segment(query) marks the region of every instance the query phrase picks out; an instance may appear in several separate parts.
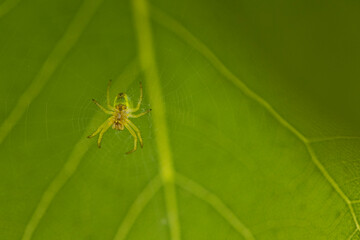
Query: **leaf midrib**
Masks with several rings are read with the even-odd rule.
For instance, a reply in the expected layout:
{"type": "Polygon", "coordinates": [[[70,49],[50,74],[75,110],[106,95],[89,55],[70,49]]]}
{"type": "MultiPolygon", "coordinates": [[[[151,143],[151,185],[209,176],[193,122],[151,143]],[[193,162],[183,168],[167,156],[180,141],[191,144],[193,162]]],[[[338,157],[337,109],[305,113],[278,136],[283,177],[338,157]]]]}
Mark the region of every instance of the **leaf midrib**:
{"type": "Polygon", "coordinates": [[[145,0],[133,0],[132,3],[135,25],[135,29],[137,34],[139,57],[142,68],[145,74],[146,83],[150,98],[150,102],[154,110],[152,115],[155,129],[159,130],[156,133],[156,143],[159,160],[160,172],[164,188],[166,210],[169,222],[171,239],[176,240],[181,240],[180,228],[177,205],[177,200],[174,179],[175,172],[173,166],[172,154],[169,141],[165,107],[156,62],[155,52],[153,46],[153,40],[147,1],[145,0]]]}

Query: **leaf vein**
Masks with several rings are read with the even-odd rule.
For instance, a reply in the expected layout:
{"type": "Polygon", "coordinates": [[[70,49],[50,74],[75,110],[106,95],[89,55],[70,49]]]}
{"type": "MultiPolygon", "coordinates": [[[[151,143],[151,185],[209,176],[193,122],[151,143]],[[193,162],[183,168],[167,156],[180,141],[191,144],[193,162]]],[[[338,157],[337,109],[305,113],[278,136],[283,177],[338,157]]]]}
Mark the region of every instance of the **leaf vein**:
{"type": "Polygon", "coordinates": [[[351,240],[355,234],[356,234],[359,229],[356,228],[352,234],[346,239],[351,240]]]}
{"type": "Polygon", "coordinates": [[[9,115],[4,121],[0,127],[0,145],[4,140],[16,124],[21,118],[25,111],[27,106],[38,96],[52,75],[71,49],[77,42],[87,25],[90,21],[103,0],[85,0],[72,21],[69,25],[66,31],[47,58],[35,78],[30,85],[20,97],[18,100],[16,105],[9,115]]]}
{"type": "Polygon", "coordinates": [[[308,139],[298,130],[280,115],[268,102],[253,91],[242,81],[230,71],[210,49],[181,24],[171,17],[159,9],[154,6],[151,6],[151,16],[155,21],[181,38],[200,53],[221,73],[245,94],[260,105],[266,110],[285,128],[295,135],[305,146],[313,163],[314,163],[321,173],[333,188],[345,202],[349,209],[357,229],[360,230],[360,227],[350,200],[338,185],[318,159],[313,150],[308,139]]]}
{"type": "Polygon", "coordinates": [[[117,231],[116,236],[115,234],[114,240],[124,240],[138,217],[143,210],[150,201],[160,189],[161,187],[161,179],[159,175],[157,175],[152,179],[138,196],[131,206],[124,219],[117,231]]]}
{"type": "MultiPolygon", "coordinates": [[[[75,173],[83,157],[86,153],[92,144],[92,142],[88,140],[87,136],[89,131],[91,131],[97,123],[98,116],[103,114],[99,111],[92,119],[88,125],[84,134],[75,145],[68,159],[65,163],[60,171],[49,185],[42,195],[39,202],[35,208],[35,210],[25,228],[22,240],[30,240],[32,236],[49,207],[58,193],[62,188],[75,173]]],[[[118,81],[121,80],[126,79],[128,85],[139,73],[139,71],[135,61],[134,61],[126,67],[124,72],[118,77],[115,83],[124,83],[124,81],[118,81]]]]}
{"type": "Polygon", "coordinates": [[[243,235],[245,239],[250,240],[254,240],[255,238],[251,232],[226,205],[221,199],[211,192],[192,180],[178,173],[176,173],[175,179],[177,184],[184,189],[191,193],[198,198],[206,202],[216,210],[236,231],[243,235]]]}

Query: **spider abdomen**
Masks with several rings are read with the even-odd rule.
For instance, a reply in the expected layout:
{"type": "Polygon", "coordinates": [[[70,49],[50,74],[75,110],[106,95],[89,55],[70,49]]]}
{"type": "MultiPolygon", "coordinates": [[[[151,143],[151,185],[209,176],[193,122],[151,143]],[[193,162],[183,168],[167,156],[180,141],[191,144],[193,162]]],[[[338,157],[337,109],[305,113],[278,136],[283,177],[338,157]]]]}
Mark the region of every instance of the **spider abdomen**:
{"type": "Polygon", "coordinates": [[[124,130],[124,126],[125,125],[121,124],[121,122],[117,121],[115,121],[112,127],[113,129],[120,130],[124,130]]]}

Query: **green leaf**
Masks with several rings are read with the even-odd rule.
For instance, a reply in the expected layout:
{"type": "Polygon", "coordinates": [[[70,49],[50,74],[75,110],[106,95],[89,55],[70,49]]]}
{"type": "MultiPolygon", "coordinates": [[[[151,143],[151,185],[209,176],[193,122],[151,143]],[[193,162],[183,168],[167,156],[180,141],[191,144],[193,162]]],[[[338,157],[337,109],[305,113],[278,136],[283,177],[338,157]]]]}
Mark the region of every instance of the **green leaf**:
{"type": "Polygon", "coordinates": [[[360,239],[360,195],[358,188],[360,181],[360,121],[359,48],[360,34],[358,30],[360,3],[352,1],[303,2],[272,1],[252,2],[244,1],[82,0],[31,1],[27,0],[2,0],[0,7],[0,239],[222,239],[360,239]],[[133,121],[141,131],[144,147],[125,155],[134,146],[130,132],[110,129],[104,134],[101,149],[97,148],[96,139],[86,139],[108,117],[91,102],[92,97],[106,106],[106,89],[109,79],[114,79],[110,92],[112,98],[125,91],[133,104],[139,97],[139,80],[144,84],[144,97],[141,110],[154,109],[151,113],[133,121]]]}

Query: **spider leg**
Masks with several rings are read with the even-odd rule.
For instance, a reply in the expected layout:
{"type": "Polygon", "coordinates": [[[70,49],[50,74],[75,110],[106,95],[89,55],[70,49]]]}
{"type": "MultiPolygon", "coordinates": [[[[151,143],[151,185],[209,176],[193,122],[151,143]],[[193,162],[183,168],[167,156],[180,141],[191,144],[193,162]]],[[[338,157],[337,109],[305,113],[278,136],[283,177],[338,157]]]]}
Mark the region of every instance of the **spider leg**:
{"type": "Polygon", "coordinates": [[[129,102],[127,94],[123,94],[123,98],[125,99],[125,104],[128,109],[129,107],[129,102]]]}
{"type": "Polygon", "coordinates": [[[111,111],[106,109],[102,106],[94,99],[91,100],[103,111],[108,114],[112,115],[114,113],[111,111]]]}
{"type": "Polygon", "coordinates": [[[143,141],[141,136],[140,131],[136,126],[134,123],[133,123],[128,119],[125,121],[131,126],[129,127],[133,128],[133,130],[137,133],[139,140],[141,148],[143,147],[143,141]]]}
{"type": "Polygon", "coordinates": [[[136,108],[131,109],[130,107],[128,110],[128,112],[135,112],[139,110],[140,109],[141,101],[142,103],[143,93],[143,87],[141,81],[140,84],[140,95],[139,100],[137,104],[136,108]]]}
{"type": "Polygon", "coordinates": [[[152,109],[150,109],[146,110],[146,111],[139,114],[134,114],[136,115],[129,114],[128,117],[131,118],[137,118],[142,116],[150,112],[152,109]]]}
{"type": "Polygon", "coordinates": [[[87,137],[87,138],[91,138],[97,135],[104,127],[112,117],[108,118],[105,122],[101,124],[95,132],[88,136],[87,137]]]}
{"type": "Polygon", "coordinates": [[[124,124],[124,125],[128,130],[133,137],[134,139],[134,148],[126,153],[127,154],[129,154],[133,152],[137,149],[137,138],[136,134],[132,128],[127,124],[124,124]]]}
{"type": "Polygon", "coordinates": [[[107,106],[109,109],[113,109],[113,108],[110,104],[110,88],[112,81],[113,80],[109,80],[107,90],[107,106]]]}
{"type": "Polygon", "coordinates": [[[103,136],[103,135],[109,128],[113,123],[113,119],[111,118],[109,118],[107,124],[105,123],[103,128],[100,133],[99,136],[97,143],[98,147],[101,148],[101,143],[103,136]]]}

